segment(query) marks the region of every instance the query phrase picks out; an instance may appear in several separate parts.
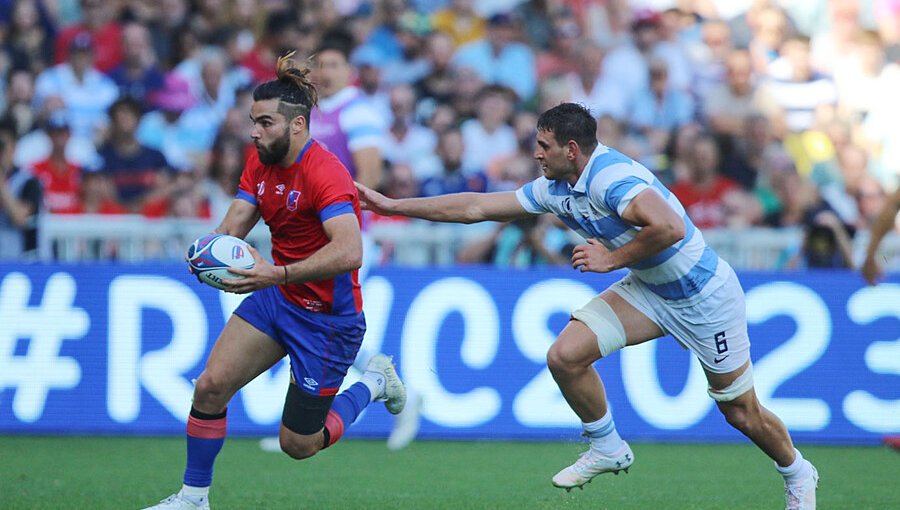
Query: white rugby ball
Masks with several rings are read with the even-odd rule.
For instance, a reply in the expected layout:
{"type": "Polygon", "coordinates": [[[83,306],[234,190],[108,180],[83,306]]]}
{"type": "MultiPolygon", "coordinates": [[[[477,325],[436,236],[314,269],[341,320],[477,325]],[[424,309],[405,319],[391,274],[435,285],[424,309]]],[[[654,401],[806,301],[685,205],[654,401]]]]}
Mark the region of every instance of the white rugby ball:
{"type": "Polygon", "coordinates": [[[222,279],[240,279],[244,277],[230,272],[228,268],[252,269],[255,264],[249,245],[241,239],[229,235],[219,234],[208,234],[197,239],[188,249],[187,258],[193,272],[201,282],[221,290],[227,290],[226,286],[222,283],[222,279]]]}

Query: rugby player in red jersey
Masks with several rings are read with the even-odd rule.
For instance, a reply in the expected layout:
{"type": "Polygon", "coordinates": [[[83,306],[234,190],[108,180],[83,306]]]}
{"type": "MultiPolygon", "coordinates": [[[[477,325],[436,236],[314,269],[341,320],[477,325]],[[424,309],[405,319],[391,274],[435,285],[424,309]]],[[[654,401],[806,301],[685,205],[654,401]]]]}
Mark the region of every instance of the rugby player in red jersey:
{"type": "Polygon", "coordinates": [[[217,340],[196,385],[187,428],[187,460],[182,489],[152,509],[208,509],[214,461],[224,442],[226,430],[226,407],[231,397],[242,387],[286,356],[290,357],[292,379],[287,392],[279,436],[281,449],[295,459],[307,458],[335,443],[369,403],[380,399],[393,415],[403,411],[407,393],[389,357],[381,354],[374,356],[361,380],[338,395],[339,388],[359,349],[366,328],[357,274],[362,258],[359,199],[351,175],[337,158],[309,136],[309,113],[317,101],[317,91],[307,78],[308,69],[295,68],[291,53],[277,60],[276,79],[259,85],[253,92],[251,137],[257,152],[248,159],[236,197],[216,232],[243,238],[261,217],[271,230],[274,265],[252,250],[256,263],[252,270],[231,270],[244,278],[228,280],[231,293],[253,293],[238,306],[217,340]]]}

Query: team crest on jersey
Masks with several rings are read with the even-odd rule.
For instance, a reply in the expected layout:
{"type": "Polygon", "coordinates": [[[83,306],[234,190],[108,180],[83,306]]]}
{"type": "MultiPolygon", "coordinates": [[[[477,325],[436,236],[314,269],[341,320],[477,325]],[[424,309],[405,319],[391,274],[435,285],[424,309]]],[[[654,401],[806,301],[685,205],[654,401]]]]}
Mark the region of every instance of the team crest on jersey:
{"type": "Polygon", "coordinates": [[[285,186],[284,184],[279,184],[275,186],[276,192],[275,190],[276,195],[282,195],[284,194],[285,186]]]}
{"type": "Polygon", "coordinates": [[[299,198],[301,193],[299,190],[291,190],[288,194],[286,198],[286,206],[288,210],[293,211],[297,209],[298,205],[299,198]]]}
{"type": "Polygon", "coordinates": [[[265,181],[262,181],[257,184],[257,196],[261,196],[264,194],[265,190],[265,181]]]}

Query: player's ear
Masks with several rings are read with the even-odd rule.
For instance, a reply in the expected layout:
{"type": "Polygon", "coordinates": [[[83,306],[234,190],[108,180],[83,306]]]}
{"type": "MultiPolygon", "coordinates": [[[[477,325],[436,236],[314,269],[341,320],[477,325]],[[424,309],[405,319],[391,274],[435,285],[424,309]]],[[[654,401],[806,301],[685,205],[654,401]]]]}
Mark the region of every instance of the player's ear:
{"type": "Polygon", "coordinates": [[[291,127],[293,132],[300,132],[304,131],[308,127],[306,119],[303,115],[297,115],[291,122],[291,127]]]}
{"type": "Polygon", "coordinates": [[[579,147],[577,142],[573,140],[569,140],[566,145],[566,155],[568,160],[572,161],[576,159],[580,151],[580,147],[579,147]]]}

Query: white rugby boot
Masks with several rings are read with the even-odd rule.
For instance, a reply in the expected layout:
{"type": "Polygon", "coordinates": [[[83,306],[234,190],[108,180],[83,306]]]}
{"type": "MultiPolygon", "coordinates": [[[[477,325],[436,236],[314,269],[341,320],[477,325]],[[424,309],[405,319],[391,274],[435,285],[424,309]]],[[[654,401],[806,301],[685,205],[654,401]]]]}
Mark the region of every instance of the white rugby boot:
{"type": "Polygon", "coordinates": [[[385,379],[385,383],[383,392],[375,397],[374,401],[383,401],[388,411],[392,414],[398,414],[402,412],[405,406],[407,397],[405,386],[398,376],[391,357],[380,353],[373,356],[370,360],[365,371],[370,371],[377,372],[383,375],[385,379]]]}
{"type": "Polygon", "coordinates": [[[574,464],[563,469],[551,479],[554,486],[569,491],[573,488],[581,488],[599,474],[611,472],[617,475],[620,471],[628,472],[629,467],[634,463],[634,456],[629,445],[623,441],[623,447],[611,456],[604,455],[591,448],[582,454],[574,464]]]}
{"type": "Polygon", "coordinates": [[[158,504],[154,506],[143,509],[145,510],[210,510],[209,501],[208,497],[204,497],[197,503],[183,495],[181,491],[170,496],[163,500],[158,504]]]}
{"type": "Polygon", "coordinates": [[[786,510],[815,510],[816,506],[816,490],[819,477],[817,471],[810,462],[811,476],[797,482],[789,484],[785,481],[785,490],[786,510]]]}

